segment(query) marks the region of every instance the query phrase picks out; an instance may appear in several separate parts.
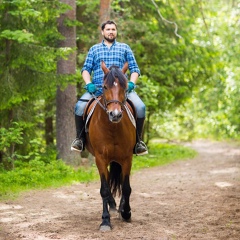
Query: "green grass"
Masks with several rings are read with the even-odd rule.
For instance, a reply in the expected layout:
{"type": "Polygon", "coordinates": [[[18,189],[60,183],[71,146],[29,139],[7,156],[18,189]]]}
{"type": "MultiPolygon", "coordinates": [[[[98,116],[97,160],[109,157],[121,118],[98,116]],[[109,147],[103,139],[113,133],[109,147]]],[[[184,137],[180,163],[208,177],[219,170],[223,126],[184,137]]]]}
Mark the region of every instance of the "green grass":
{"type": "Polygon", "coordinates": [[[197,154],[195,150],[180,145],[170,144],[165,144],[159,143],[155,142],[157,143],[151,143],[149,146],[149,153],[148,155],[140,156],[134,156],[132,170],[134,171],[138,170],[142,168],[146,168],[151,167],[160,166],[168,164],[177,160],[184,160],[192,158],[194,158],[197,154]]]}
{"type": "MultiPolygon", "coordinates": [[[[28,163],[18,163],[13,171],[8,171],[0,170],[0,200],[16,198],[21,192],[36,189],[41,189],[53,187],[56,188],[65,185],[69,185],[75,182],[88,182],[100,179],[99,178],[96,166],[94,165],[90,167],[82,167],[75,169],[61,161],[54,160],[48,163],[37,160],[33,160],[28,163]]],[[[149,154],[144,156],[134,156],[132,170],[134,172],[140,169],[168,164],[174,161],[192,158],[196,156],[196,152],[192,149],[181,146],[167,144],[151,143],[149,146],[149,154]]]]}

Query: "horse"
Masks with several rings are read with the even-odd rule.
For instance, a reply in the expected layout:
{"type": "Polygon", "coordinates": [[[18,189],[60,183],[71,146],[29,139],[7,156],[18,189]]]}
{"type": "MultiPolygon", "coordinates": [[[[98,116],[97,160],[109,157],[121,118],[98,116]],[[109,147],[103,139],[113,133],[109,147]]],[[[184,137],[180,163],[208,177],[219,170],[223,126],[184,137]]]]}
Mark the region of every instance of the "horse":
{"type": "Polygon", "coordinates": [[[127,222],[131,221],[130,194],[131,194],[130,175],[132,165],[133,149],[136,143],[136,131],[133,119],[129,115],[133,116],[133,109],[127,100],[127,93],[128,81],[125,75],[128,67],[127,63],[124,64],[122,70],[116,66],[112,66],[108,69],[103,61],[101,66],[104,73],[103,86],[103,95],[95,99],[88,110],[88,114],[92,113],[88,125],[88,130],[86,134],[86,148],[95,158],[95,162],[99,173],[101,185],[100,188],[100,193],[102,200],[103,209],[102,214],[102,222],[100,225],[100,231],[110,231],[112,227],[110,220],[110,211],[117,211],[115,199],[117,192],[120,198],[119,208],[118,210],[120,218],[127,222]]]}

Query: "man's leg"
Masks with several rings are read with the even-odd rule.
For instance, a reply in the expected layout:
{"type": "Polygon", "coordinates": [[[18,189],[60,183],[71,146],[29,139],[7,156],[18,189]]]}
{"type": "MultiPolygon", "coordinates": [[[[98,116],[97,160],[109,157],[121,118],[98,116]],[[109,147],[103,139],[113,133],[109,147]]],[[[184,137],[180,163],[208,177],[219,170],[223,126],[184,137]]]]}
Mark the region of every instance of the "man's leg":
{"type": "Polygon", "coordinates": [[[83,119],[84,110],[86,106],[88,101],[91,99],[92,95],[87,92],[79,99],[80,100],[76,103],[75,110],[75,117],[76,135],[76,139],[72,142],[71,146],[71,150],[79,152],[81,152],[84,150],[85,146],[85,138],[86,140],[85,133],[85,122],[83,119]]]}
{"type": "Polygon", "coordinates": [[[134,153],[137,155],[143,155],[148,154],[148,150],[146,145],[142,140],[143,131],[145,118],[137,118],[136,123],[136,144],[134,148],[134,153]]]}
{"type": "Polygon", "coordinates": [[[133,91],[128,94],[128,98],[131,100],[135,107],[137,112],[136,127],[136,144],[133,151],[134,151],[134,154],[139,155],[143,155],[148,154],[148,150],[146,145],[142,140],[143,131],[145,116],[145,105],[139,97],[136,92],[133,91]]]}
{"type": "Polygon", "coordinates": [[[85,123],[83,119],[83,116],[79,116],[75,114],[75,118],[76,132],[76,139],[72,142],[71,146],[71,150],[73,151],[82,152],[84,150],[85,146],[85,123]]]}

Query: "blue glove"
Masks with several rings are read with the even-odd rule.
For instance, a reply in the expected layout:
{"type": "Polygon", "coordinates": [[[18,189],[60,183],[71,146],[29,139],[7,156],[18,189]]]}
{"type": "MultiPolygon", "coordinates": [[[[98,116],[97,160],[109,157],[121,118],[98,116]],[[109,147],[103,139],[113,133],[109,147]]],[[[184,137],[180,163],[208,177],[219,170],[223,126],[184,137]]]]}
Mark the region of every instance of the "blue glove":
{"type": "Polygon", "coordinates": [[[96,86],[92,83],[88,83],[84,88],[90,93],[95,93],[97,90],[96,86]]]}
{"type": "Polygon", "coordinates": [[[135,90],[135,84],[131,81],[129,81],[128,84],[128,92],[131,92],[134,88],[135,90]]]}

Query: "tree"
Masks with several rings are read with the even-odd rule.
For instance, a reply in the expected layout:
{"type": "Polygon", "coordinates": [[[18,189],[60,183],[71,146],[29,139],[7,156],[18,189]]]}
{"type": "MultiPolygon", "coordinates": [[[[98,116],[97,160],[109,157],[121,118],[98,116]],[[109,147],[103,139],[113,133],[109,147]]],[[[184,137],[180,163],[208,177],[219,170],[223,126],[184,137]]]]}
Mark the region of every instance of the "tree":
{"type": "MultiPolygon", "coordinates": [[[[70,153],[70,145],[75,136],[74,111],[74,106],[76,102],[76,86],[73,84],[68,84],[64,89],[60,86],[57,87],[56,104],[56,127],[57,135],[56,133],[57,145],[58,157],[62,159],[68,163],[74,163],[76,159],[76,155],[70,153]]],[[[57,74],[75,74],[76,68],[76,28],[73,23],[76,19],[76,6],[75,1],[62,0],[62,2],[69,5],[70,9],[60,16],[58,20],[58,26],[59,32],[63,35],[63,39],[59,43],[59,47],[64,48],[68,48],[73,49],[67,59],[59,59],[57,66],[57,74]]]]}
{"type": "MultiPolygon", "coordinates": [[[[56,61],[57,57],[65,55],[65,52],[56,48],[55,44],[60,35],[57,30],[56,23],[56,19],[60,13],[65,11],[65,6],[56,0],[44,2],[36,2],[16,0],[17,1],[5,1],[0,4],[0,83],[0,127],[6,129],[14,128],[16,133],[20,128],[24,137],[21,141],[13,142],[14,146],[14,151],[11,155],[17,158],[17,154],[27,155],[35,150],[32,143],[36,138],[40,138],[39,144],[41,149],[45,149],[45,145],[42,128],[43,124],[43,104],[46,100],[55,96],[56,82],[61,80],[56,78],[56,61]],[[19,124],[11,124],[16,121],[19,124]]],[[[4,148],[0,154],[1,158],[0,161],[4,162],[7,158],[7,154],[8,150],[4,148]]]]}
{"type": "MultiPolygon", "coordinates": [[[[111,0],[100,0],[100,6],[99,17],[99,21],[100,25],[104,22],[110,19],[110,10],[111,10],[110,8],[111,0]]],[[[102,37],[101,33],[100,32],[99,39],[101,42],[102,37]]]]}

